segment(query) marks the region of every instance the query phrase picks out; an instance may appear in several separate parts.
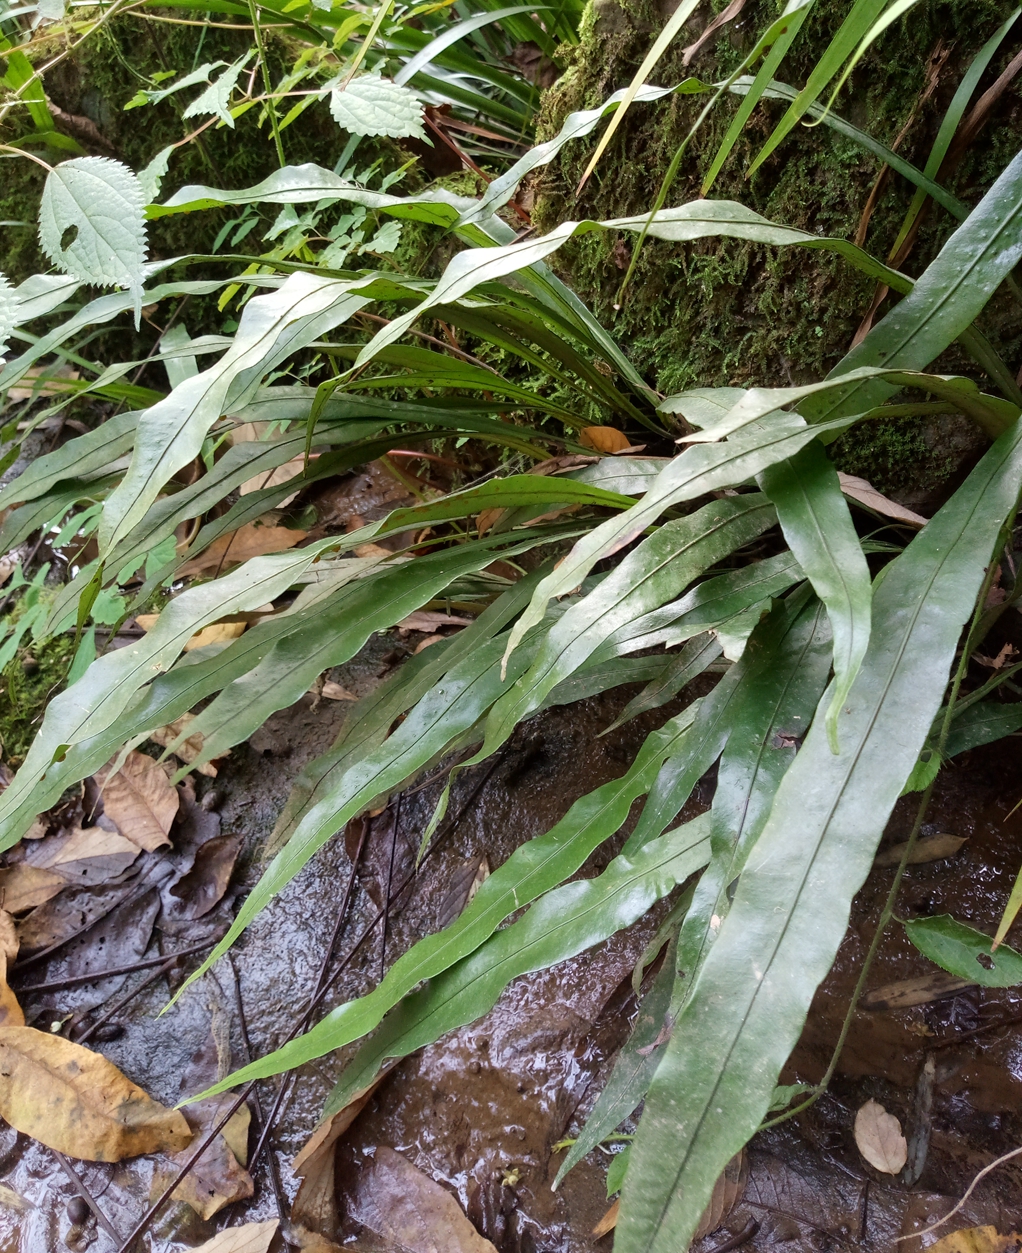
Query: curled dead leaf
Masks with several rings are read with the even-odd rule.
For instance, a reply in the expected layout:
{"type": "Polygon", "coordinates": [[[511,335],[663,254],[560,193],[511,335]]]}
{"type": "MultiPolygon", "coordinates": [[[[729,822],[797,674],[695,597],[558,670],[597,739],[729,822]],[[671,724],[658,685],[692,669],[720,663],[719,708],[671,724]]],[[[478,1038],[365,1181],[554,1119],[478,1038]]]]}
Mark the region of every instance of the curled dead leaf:
{"type": "MultiPolygon", "coordinates": [[[[966,841],[967,837],[960,837],[944,833],[920,838],[916,843],[906,864],[922,864],[951,857],[959,851],[966,841]]],[[[899,864],[907,847],[907,843],[901,843],[884,848],[875,859],[875,867],[891,867],[899,864]]]]}
{"type": "Polygon", "coordinates": [[[9,961],[5,953],[0,952],[0,1027],[11,1026],[24,1026],[25,1021],[23,1012],[15,994],[8,984],[7,975],[9,961]]]}
{"type": "Polygon", "coordinates": [[[491,508],[482,511],[476,518],[476,525],[478,534],[481,539],[497,522],[506,511],[502,508],[491,508]]]}
{"type": "Polygon", "coordinates": [[[219,569],[241,563],[253,557],[288,550],[306,538],[307,532],[253,522],[245,525],[235,531],[219,537],[209,547],[182,566],[177,577],[192,577],[205,574],[213,574],[219,569]]]}
{"type": "Polygon", "coordinates": [[[872,1011],[903,1009],[930,1003],[951,997],[968,987],[976,986],[971,981],[940,971],[906,980],[897,981],[866,993],[861,1000],[861,1008],[872,1011]]]}
{"type": "Polygon", "coordinates": [[[615,428],[606,426],[591,426],[583,429],[579,435],[579,442],[582,446],[592,448],[598,451],[610,454],[623,451],[632,447],[631,442],[624,434],[615,428]]]}
{"type": "Polygon", "coordinates": [[[58,875],[66,883],[94,885],[108,882],[121,876],[140,854],[140,846],[117,832],[98,826],[87,828],[75,828],[64,834],[47,837],[29,850],[27,856],[31,865],[58,875]]]}
{"type": "Polygon", "coordinates": [[[327,680],[323,684],[319,694],[323,698],[331,700],[357,701],[358,697],[340,684],[332,680],[327,680]]]}
{"type": "Polygon", "coordinates": [[[131,751],[117,772],[112,774],[114,762],[110,763],[95,775],[101,789],[105,815],[114,822],[122,835],[149,852],[169,843],[169,833],[179,806],[178,791],[171,785],[164,769],[143,752],[131,751]]]}
{"type": "Polygon", "coordinates": [[[154,1151],[178,1152],[188,1144],[193,1136],[183,1115],[158,1103],[125,1076],[103,1056],[66,1039],[25,1026],[0,1026],[0,1115],[16,1129],[51,1148],[83,1160],[111,1162],[154,1151]]]}
{"type": "Polygon", "coordinates": [[[907,1141],[902,1133],[900,1121],[875,1100],[869,1100],[858,1110],[854,1125],[854,1136],[857,1147],[864,1158],[879,1171],[893,1176],[901,1171],[907,1160],[907,1141]]]}
{"type": "MultiPolygon", "coordinates": [[[[165,748],[169,747],[178,737],[195,720],[196,714],[187,713],[165,726],[149,731],[149,739],[165,748]]],[[[173,754],[186,764],[191,764],[202,751],[204,744],[204,738],[201,732],[194,732],[174,747],[173,754]]],[[[216,777],[217,773],[216,762],[229,755],[229,749],[212,760],[197,767],[198,772],[209,777],[216,777]]]]}
{"type": "Polygon", "coordinates": [[[838,477],[841,490],[844,494],[877,513],[895,520],[902,521],[916,528],[922,528],[927,522],[926,518],[884,496],[866,480],[839,472],[838,477]]]}
{"type": "Polygon", "coordinates": [[[34,866],[25,861],[0,871],[0,904],[8,914],[19,913],[43,904],[60,893],[67,884],[66,880],[54,872],[34,866]]]}
{"type": "Polygon", "coordinates": [[[240,1226],[228,1227],[200,1246],[192,1250],[191,1253],[266,1253],[279,1225],[279,1220],[274,1219],[265,1222],[247,1223],[240,1226]]]}

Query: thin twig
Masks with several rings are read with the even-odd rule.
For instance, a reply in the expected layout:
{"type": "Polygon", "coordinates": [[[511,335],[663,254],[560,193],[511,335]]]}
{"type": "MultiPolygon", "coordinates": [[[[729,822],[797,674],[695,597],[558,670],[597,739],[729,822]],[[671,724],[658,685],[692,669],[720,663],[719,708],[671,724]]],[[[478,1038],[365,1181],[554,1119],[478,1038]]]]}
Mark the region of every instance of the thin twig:
{"type": "Polygon", "coordinates": [[[1005,1162],[1022,1154],[1022,1145],[1002,1155],[986,1166],[975,1176],[962,1198],[946,1215],[927,1227],[918,1232],[896,1238],[895,1243],[899,1243],[908,1239],[919,1239],[931,1233],[948,1221],[964,1207],[972,1193],[983,1178],[1005,1162]]]}
{"type": "Polygon", "coordinates": [[[54,1156],[78,1194],[86,1203],[99,1224],[115,1243],[120,1240],[120,1236],[100,1208],[96,1200],[78,1175],[65,1155],[56,1149],[50,1149],[54,1156]]]}
{"type": "Polygon", "coordinates": [[[77,1043],[83,1044],[95,1035],[99,1029],[114,1017],[149,986],[170,971],[176,960],[174,957],[158,968],[117,1002],[110,1006],[102,1016],[89,1026],[87,1030],[77,1037],[77,1043]]]}
{"type": "Polygon", "coordinates": [[[67,988],[101,981],[106,978],[134,973],[141,970],[172,963],[179,958],[185,957],[209,948],[210,942],[205,940],[203,943],[191,946],[176,953],[153,956],[125,966],[105,969],[82,975],[35,985],[29,985],[13,989],[19,994],[25,994],[61,990],[67,988]]]}

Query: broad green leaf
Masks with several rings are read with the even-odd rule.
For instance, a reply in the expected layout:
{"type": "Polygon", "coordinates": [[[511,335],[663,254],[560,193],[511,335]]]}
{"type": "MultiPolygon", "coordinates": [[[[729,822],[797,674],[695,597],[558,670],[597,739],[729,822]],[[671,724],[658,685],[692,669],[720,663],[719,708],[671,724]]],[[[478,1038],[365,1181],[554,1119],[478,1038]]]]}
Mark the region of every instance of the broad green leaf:
{"type": "Polygon", "coordinates": [[[39,242],[50,260],[72,278],[84,283],[128,289],[132,296],[137,325],[142,303],[142,290],[148,246],[143,212],[145,200],[141,185],[133,172],[120,162],[105,157],[84,157],[62,162],[47,175],[39,211],[39,242]]]}
{"type": "MultiPolygon", "coordinates": [[[[907,295],[870,332],[860,345],[850,351],[827,377],[834,378],[868,365],[907,370],[922,370],[971,325],[1000,284],[1022,257],[1022,152],[1014,158],[963,224],[956,230],[907,295]]],[[[799,410],[812,423],[821,423],[842,414],[860,413],[880,405],[897,388],[882,379],[863,379],[835,392],[805,399],[799,410]]]]}
{"type": "Polygon", "coordinates": [[[760,477],[760,486],[774,503],[784,536],[817,594],[826,607],[833,634],[834,685],[826,717],[827,734],[833,753],[839,752],[839,724],[844,703],[869,644],[872,594],[871,577],[836,471],[820,444],[813,442],[794,457],[766,469],[760,477]]]}
{"type": "MultiPolygon", "coordinates": [[[[628,773],[576,801],[562,820],[545,834],[524,842],[481,886],[470,904],[448,928],[420,941],[394,964],[378,987],[366,996],[337,1007],[309,1032],[223,1082],[228,1088],[250,1076],[275,1074],[362,1037],[380,1023],[384,1014],[421,981],[433,977],[479,947],[508,916],[577,871],[593,850],[623,824],[634,800],[648,789],[664,758],[691,724],[691,716],[684,712],[648,737],[628,773]]],[[[459,701],[458,687],[467,681],[470,698],[473,679],[489,688],[500,667],[494,664],[502,642],[498,637],[445,675],[443,687],[425,695],[395,732],[362,762],[355,762],[332,795],[324,795],[299,825],[288,845],[275,859],[252,895],[262,898],[270,886],[283,886],[282,872],[295,860],[296,848],[307,861],[310,829],[330,808],[334,815],[359,812],[361,795],[366,801],[388,789],[371,778],[374,770],[381,781],[385,776],[376,763],[395,762],[417,743],[420,762],[433,755],[422,743],[435,723],[449,742],[457,725],[471,726],[457,706],[473,705],[466,715],[474,721],[480,706],[479,698],[459,701]],[[345,803],[339,788],[354,799],[345,803]]],[[[233,927],[206,964],[218,957],[263,904],[261,899],[254,910],[244,906],[233,927]]],[[[339,827],[332,815],[328,834],[324,825],[316,834],[317,847],[339,827]]]]}
{"type": "Polygon", "coordinates": [[[950,758],[970,749],[995,741],[1022,728],[1022,703],[1004,704],[993,702],[979,702],[970,706],[954,718],[944,749],[945,757],[950,758]]]}
{"type": "Polygon", "coordinates": [[[667,459],[658,457],[628,457],[615,455],[603,457],[593,464],[567,473],[565,477],[630,496],[641,496],[648,490],[656,476],[667,465],[667,459]]]}
{"type": "Polygon", "coordinates": [[[80,286],[78,281],[68,276],[55,274],[35,274],[24,280],[14,291],[18,303],[17,316],[19,325],[45,315],[73,297],[80,286]]]}
{"type": "Polygon", "coordinates": [[[597,944],[638,919],[657,901],[704,864],[708,855],[705,814],[629,856],[617,856],[599,878],[571,883],[552,891],[536,903],[521,920],[490,938],[477,952],[437,977],[430,985],[406,998],[355,1058],[326,1102],[325,1118],[344,1106],[367,1076],[373,1076],[388,1057],[401,1057],[436,1040],[448,1031],[479,1018],[493,1007],[505,987],[517,976],[557,964],[597,944]]]}
{"type": "Polygon", "coordinates": [[[1022,984],[1022,954],[1004,945],[991,950],[995,941],[989,936],[964,924],[947,914],[910,920],[904,924],[906,933],[916,948],[932,961],[950,973],[984,987],[1001,988],[1022,984]]]}
{"type": "Polygon", "coordinates": [[[0,509],[15,503],[35,500],[66,480],[81,480],[110,469],[115,462],[132,448],[139,412],[126,412],[112,416],[95,429],[68,441],[59,448],[36,459],[17,477],[0,490],[0,509]]]}
{"type": "Polygon", "coordinates": [[[690,1239],[723,1166],[753,1134],[767,1110],[778,1075],[802,1029],[812,996],[830,967],[846,927],[852,898],[869,871],[884,826],[939,708],[963,622],[969,614],[1001,526],[1016,504],[1022,473],[1022,432],[1016,428],[997,441],[959,490],[894,562],[874,594],[871,644],[845,705],[839,755],[832,754],[820,713],[779,787],[769,816],[651,1086],[623,1196],[617,1236],[618,1253],[671,1253],[690,1239]],[[728,1108],[726,1120],[713,1116],[717,1108],[728,1108]]]}
{"type": "Polygon", "coordinates": [[[416,95],[409,89],[377,75],[363,75],[348,82],[345,87],[333,89],[330,98],[330,111],[337,125],[352,135],[426,138],[422,123],[423,107],[416,95]]]}
{"type": "Polygon", "coordinates": [[[198,456],[208,429],[227,409],[242,405],[253,396],[264,374],[363,306],[367,298],[351,290],[357,283],[294,273],[279,290],[247,301],[231,348],[214,365],[180,384],[168,397],[139,416],[133,460],[124,479],[107,500],[99,535],[101,550],[108,552],[144,515],[174,473],[198,456]]]}

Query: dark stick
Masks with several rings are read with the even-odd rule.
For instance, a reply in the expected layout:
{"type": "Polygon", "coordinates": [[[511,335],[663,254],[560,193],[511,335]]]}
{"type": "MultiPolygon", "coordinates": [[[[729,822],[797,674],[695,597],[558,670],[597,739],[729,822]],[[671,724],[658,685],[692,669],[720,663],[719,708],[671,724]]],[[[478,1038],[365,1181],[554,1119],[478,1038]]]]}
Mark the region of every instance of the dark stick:
{"type": "Polygon", "coordinates": [[[97,1202],[85,1185],[64,1154],[57,1150],[50,1149],[54,1156],[79,1195],[86,1203],[94,1215],[98,1223],[116,1244],[120,1237],[100,1208],[97,1202]]]}
{"type": "Polygon", "coordinates": [[[203,942],[173,954],[156,956],[144,959],[129,965],[101,970],[96,972],[35,985],[28,985],[12,989],[20,994],[54,991],[101,981],[106,978],[134,973],[141,970],[163,965],[204,950],[209,947],[209,942],[203,942]]]}
{"type": "Polygon", "coordinates": [[[83,1044],[95,1034],[97,1030],[117,1014],[146,988],[168,973],[176,960],[175,957],[168,960],[117,1002],[110,1006],[104,1014],[92,1024],[78,1037],[76,1042],[83,1044]]]}

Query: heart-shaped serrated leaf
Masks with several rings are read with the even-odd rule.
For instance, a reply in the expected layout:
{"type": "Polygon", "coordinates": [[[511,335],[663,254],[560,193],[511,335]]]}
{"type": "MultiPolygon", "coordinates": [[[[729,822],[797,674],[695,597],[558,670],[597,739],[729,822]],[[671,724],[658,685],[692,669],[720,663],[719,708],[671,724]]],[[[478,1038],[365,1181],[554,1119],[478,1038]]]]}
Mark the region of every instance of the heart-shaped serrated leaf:
{"type": "Polygon", "coordinates": [[[331,91],[330,104],[332,116],[339,126],[351,134],[361,136],[416,137],[425,138],[422,122],[422,105],[412,91],[378,75],[365,75],[348,83],[345,88],[331,91]]]}
{"type": "Polygon", "coordinates": [[[16,318],[17,299],[14,290],[5,276],[0,273],[0,355],[6,351],[8,337],[15,324],[16,318]]]}
{"type": "Polygon", "coordinates": [[[138,178],[126,165],[106,157],[85,157],[64,161],[49,173],[40,204],[39,239],[45,253],[61,270],[85,283],[130,289],[136,296],[136,321],[140,306],[147,241],[144,215],[145,196],[138,178]]]}

